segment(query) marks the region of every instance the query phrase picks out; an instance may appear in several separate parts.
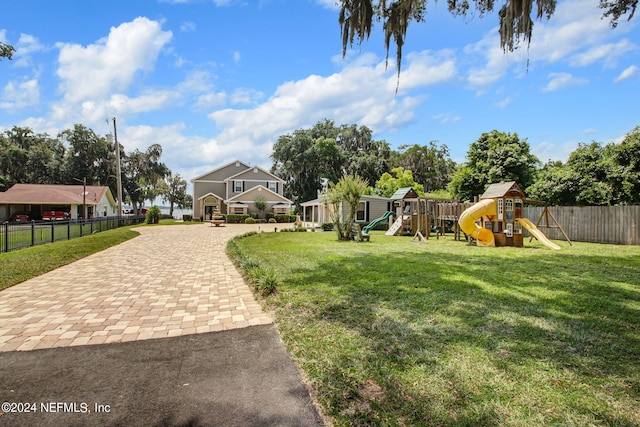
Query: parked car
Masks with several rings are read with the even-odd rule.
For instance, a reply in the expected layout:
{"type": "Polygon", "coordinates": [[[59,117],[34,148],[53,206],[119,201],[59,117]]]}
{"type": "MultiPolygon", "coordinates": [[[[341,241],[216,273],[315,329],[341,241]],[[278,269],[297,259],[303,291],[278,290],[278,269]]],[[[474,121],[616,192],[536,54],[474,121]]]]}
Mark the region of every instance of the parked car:
{"type": "Polygon", "coordinates": [[[9,222],[28,222],[30,219],[30,214],[26,212],[17,212],[13,214],[9,217],[9,222]]]}
{"type": "Polygon", "coordinates": [[[42,219],[45,220],[66,220],[70,219],[70,214],[69,212],[61,211],[44,211],[42,214],[42,219]]]}

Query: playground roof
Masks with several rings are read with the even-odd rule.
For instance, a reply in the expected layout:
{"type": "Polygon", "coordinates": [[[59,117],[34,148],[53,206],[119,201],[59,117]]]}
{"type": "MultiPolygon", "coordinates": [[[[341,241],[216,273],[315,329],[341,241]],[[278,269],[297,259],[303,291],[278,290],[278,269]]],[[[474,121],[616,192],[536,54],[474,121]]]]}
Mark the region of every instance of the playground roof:
{"type": "Polygon", "coordinates": [[[391,196],[391,200],[401,200],[405,198],[409,195],[413,198],[417,197],[417,193],[414,191],[412,187],[406,187],[396,190],[395,193],[391,196]],[[409,193],[413,193],[414,194],[409,194],[409,193]]]}
{"type": "Polygon", "coordinates": [[[495,183],[491,184],[481,196],[480,198],[482,199],[497,198],[505,196],[509,192],[514,190],[524,195],[523,191],[519,187],[515,181],[505,182],[495,183]]]}

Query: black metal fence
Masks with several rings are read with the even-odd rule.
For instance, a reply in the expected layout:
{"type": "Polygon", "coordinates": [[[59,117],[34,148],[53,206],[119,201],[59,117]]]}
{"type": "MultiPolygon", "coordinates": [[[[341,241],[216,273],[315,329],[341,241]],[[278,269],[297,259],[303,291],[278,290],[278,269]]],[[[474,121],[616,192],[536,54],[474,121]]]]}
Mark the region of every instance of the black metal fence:
{"type": "Polygon", "coordinates": [[[109,217],[101,217],[84,220],[46,221],[33,221],[26,223],[13,223],[5,222],[0,225],[0,253],[16,250],[38,245],[76,238],[128,225],[141,223],[145,221],[145,215],[109,217]]]}

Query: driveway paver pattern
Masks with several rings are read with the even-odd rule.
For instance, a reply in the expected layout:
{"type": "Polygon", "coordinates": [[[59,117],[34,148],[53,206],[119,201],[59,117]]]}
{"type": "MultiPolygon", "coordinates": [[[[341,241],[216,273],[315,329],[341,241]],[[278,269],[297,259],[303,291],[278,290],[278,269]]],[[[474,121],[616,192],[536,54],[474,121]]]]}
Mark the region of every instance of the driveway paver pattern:
{"type": "Polygon", "coordinates": [[[235,235],[260,229],[255,225],[229,225],[220,228],[200,224],[145,227],[138,228],[140,236],[27,281],[0,292],[0,351],[25,351],[37,349],[121,342],[212,332],[272,323],[271,317],[263,311],[253,296],[252,292],[225,253],[226,242],[235,235]]]}

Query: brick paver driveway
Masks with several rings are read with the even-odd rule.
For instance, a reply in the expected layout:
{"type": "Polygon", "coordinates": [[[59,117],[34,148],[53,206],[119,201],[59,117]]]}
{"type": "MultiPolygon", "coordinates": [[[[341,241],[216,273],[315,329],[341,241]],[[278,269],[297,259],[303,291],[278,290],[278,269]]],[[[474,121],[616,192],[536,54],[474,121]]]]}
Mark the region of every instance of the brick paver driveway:
{"type": "Polygon", "coordinates": [[[225,244],[233,236],[259,228],[254,225],[229,225],[225,227],[213,227],[203,224],[147,227],[137,228],[142,235],[128,241],[0,292],[0,351],[24,350],[151,339],[217,331],[271,323],[272,319],[259,306],[248,287],[225,253],[225,244]]]}

